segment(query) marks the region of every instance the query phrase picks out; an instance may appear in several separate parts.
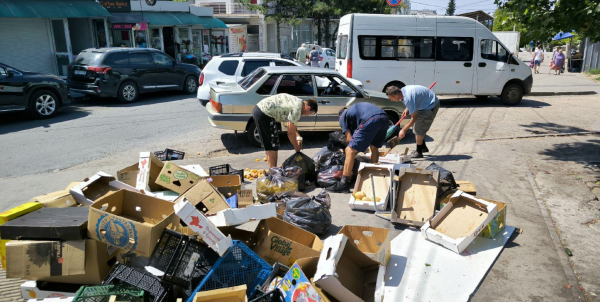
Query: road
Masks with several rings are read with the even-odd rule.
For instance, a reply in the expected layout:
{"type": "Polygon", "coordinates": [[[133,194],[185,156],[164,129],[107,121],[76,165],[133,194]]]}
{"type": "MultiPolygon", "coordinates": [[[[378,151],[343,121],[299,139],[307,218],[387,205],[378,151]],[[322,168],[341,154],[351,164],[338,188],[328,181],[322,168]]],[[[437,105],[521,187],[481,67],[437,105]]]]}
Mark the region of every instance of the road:
{"type": "MultiPolygon", "coordinates": [[[[600,208],[600,186],[595,183],[600,180],[600,129],[598,96],[527,97],[517,107],[505,107],[497,97],[483,102],[469,97],[444,99],[428,139],[428,146],[432,152],[423,160],[415,161],[418,167],[424,168],[433,161],[454,172],[456,179],[472,180],[477,187],[479,196],[505,202],[508,206],[507,223],[523,229],[524,233],[513,237],[475,293],[473,301],[507,300],[516,301],[572,301],[582,297],[584,291],[588,301],[595,301],[595,295],[600,294],[600,265],[597,260],[600,208]],[[564,247],[571,248],[574,257],[566,257],[564,247]]],[[[119,169],[135,163],[140,151],[153,151],[170,147],[187,152],[183,163],[199,163],[205,167],[226,163],[238,168],[264,168],[265,164],[254,160],[265,155],[260,149],[248,146],[244,138],[236,139],[230,132],[213,129],[207,125],[204,108],[193,99],[180,94],[167,93],[145,97],[133,105],[120,105],[113,102],[85,101],[66,109],[63,115],[51,121],[30,121],[18,115],[3,115],[0,124],[0,150],[4,156],[0,161],[0,187],[3,193],[0,202],[0,211],[22,203],[35,196],[64,188],[68,184],[102,171],[113,174],[119,169]]],[[[347,194],[331,194],[333,223],[328,234],[334,234],[345,224],[363,224],[390,228],[397,235],[404,227],[391,224],[368,213],[349,210],[347,194]]],[[[326,140],[326,133],[305,135],[307,155],[314,155],[326,140]]],[[[282,160],[293,153],[287,143],[281,155],[282,160]]],[[[410,135],[402,142],[414,149],[414,136],[410,135]]],[[[254,184],[246,183],[246,188],[255,188],[254,184]]]]}

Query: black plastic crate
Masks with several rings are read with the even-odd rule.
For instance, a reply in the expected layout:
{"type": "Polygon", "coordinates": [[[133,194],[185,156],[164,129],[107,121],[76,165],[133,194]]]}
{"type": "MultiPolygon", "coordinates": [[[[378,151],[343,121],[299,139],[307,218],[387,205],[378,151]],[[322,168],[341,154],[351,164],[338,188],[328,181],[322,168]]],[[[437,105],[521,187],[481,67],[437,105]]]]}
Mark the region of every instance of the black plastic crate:
{"type": "Polygon", "coordinates": [[[167,302],[172,300],[172,289],[169,284],[161,282],[161,280],[148,272],[135,269],[136,268],[129,267],[118,262],[103,282],[103,285],[115,284],[113,285],[122,284],[128,284],[143,290],[148,295],[152,297],[150,301],[157,302],[167,302]]]}
{"type": "Polygon", "coordinates": [[[211,176],[216,175],[239,175],[240,177],[240,181],[243,182],[244,180],[244,171],[243,169],[239,170],[234,169],[228,164],[223,164],[225,165],[214,166],[209,168],[209,173],[211,176]]]}
{"type": "Polygon", "coordinates": [[[158,151],[154,152],[155,155],[159,160],[164,161],[183,160],[185,155],[185,152],[175,150],[166,148],[164,151],[158,151]]]}
{"type": "Polygon", "coordinates": [[[214,263],[219,259],[219,255],[211,249],[205,244],[195,239],[171,230],[165,229],[162,234],[161,237],[150,258],[149,265],[162,271],[165,273],[161,280],[172,284],[180,286],[185,290],[189,291],[206,276],[211,269],[214,263]]]}
{"type": "Polygon", "coordinates": [[[285,300],[279,289],[275,289],[265,293],[258,293],[258,291],[255,295],[255,298],[249,301],[250,302],[284,302],[285,300]]]}
{"type": "Polygon", "coordinates": [[[273,270],[269,276],[265,281],[265,282],[258,286],[257,285],[257,290],[258,290],[263,293],[265,293],[269,291],[269,286],[272,281],[277,277],[281,277],[282,278],[286,275],[290,268],[278,262],[276,262],[273,266],[273,270]]]}
{"type": "Polygon", "coordinates": [[[144,302],[144,291],[136,287],[126,284],[120,284],[116,285],[87,286],[82,286],[77,292],[73,300],[75,302],[108,302],[113,295],[117,297],[117,301],[144,302]]]}

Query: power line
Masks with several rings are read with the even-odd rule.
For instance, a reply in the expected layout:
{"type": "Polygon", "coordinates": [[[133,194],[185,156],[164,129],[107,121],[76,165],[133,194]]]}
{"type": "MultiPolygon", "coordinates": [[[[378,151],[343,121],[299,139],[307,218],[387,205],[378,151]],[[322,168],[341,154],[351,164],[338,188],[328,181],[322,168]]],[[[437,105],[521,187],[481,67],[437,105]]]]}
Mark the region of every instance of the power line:
{"type": "Polygon", "coordinates": [[[476,4],[482,3],[484,2],[488,2],[491,0],[486,0],[482,1],[473,2],[466,4],[457,6],[457,8],[460,8],[470,6],[476,4]]]}
{"type": "Polygon", "coordinates": [[[410,2],[412,3],[419,4],[427,6],[437,7],[444,8],[444,9],[448,7],[442,6],[429,4],[423,3],[412,1],[410,2]]]}

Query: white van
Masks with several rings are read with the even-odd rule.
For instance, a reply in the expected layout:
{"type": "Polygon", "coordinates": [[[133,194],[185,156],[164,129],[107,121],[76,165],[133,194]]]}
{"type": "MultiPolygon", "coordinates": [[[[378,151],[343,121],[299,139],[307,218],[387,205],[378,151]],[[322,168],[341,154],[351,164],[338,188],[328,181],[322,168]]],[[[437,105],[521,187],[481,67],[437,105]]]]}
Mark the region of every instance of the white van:
{"type": "Polygon", "coordinates": [[[448,16],[349,14],[340,19],[339,34],[337,40],[336,70],[350,78],[360,80],[366,89],[381,91],[392,85],[400,87],[415,84],[429,87],[434,81],[438,81],[433,90],[438,94],[471,94],[481,98],[498,95],[506,105],[517,105],[524,95],[531,91],[533,79],[530,67],[509,52],[505,46],[499,42],[495,35],[479,22],[471,18],[448,16]]]}

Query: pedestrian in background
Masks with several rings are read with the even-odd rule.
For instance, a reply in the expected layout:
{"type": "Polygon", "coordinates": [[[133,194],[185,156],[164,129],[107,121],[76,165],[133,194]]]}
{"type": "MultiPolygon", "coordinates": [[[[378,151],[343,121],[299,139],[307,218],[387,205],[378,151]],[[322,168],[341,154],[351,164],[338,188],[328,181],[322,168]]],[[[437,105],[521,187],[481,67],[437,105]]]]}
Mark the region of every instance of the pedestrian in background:
{"type": "Polygon", "coordinates": [[[535,44],[533,40],[532,39],[529,43],[529,53],[531,53],[535,50],[534,48],[535,44]]]}
{"type": "Polygon", "coordinates": [[[308,51],[305,44],[303,43],[298,49],[296,55],[296,59],[300,62],[304,64],[306,64],[306,62],[308,58],[308,51]]]}
{"type": "Polygon", "coordinates": [[[562,49],[559,48],[558,51],[554,57],[553,61],[553,65],[554,65],[551,69],[555,71],[555,75],[560,75],[562,69],[565,63],[565,56],[563,53],[562,49]]]}
{"type": "Polygon", "coordinates": [[[310,61],[311,67],[319,67],[318,65],[320,56],[318,51],[315,46],[313,46],[309,56],[310,57],[310,61]]]}
{"type": "Polygon", "coordinates": [[[540,66],[544,59],[544,52],[542,48],[541,49],[541,44],[538,44],[538,48],[535,50],[534,59],[534,72],[539,74],[539,70],[540,66]]]}

